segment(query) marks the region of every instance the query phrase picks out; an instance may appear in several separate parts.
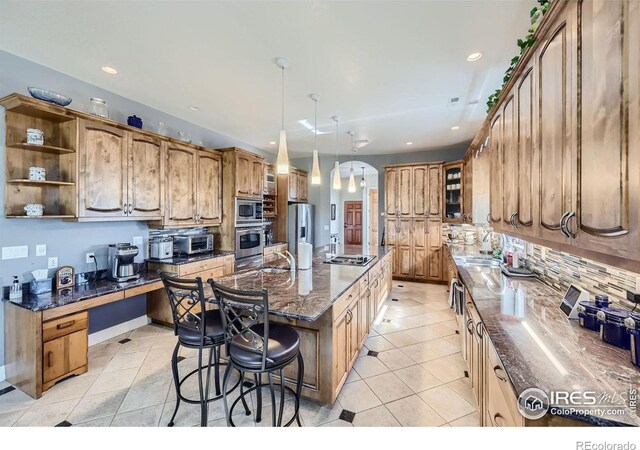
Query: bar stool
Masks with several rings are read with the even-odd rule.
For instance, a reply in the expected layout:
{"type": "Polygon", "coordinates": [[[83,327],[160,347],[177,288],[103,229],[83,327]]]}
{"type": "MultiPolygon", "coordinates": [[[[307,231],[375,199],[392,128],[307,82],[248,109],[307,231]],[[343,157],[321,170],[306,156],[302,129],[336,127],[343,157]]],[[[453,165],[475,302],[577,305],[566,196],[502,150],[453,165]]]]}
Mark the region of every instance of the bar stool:
{"type": "MultiPolygon", "coordinates": [[[[169,299],[174,323],[174,333],[178,338],[171,360],[173,376],[176,392],[176,405],[168,426],[172,427],[181,402],[201,405],[201,426],[207,426],[208,403],[223,397],[220,387],[220,365],[227,365],[220,362],[220,350],[225,341],[225,335],[220,310],[206,310],[206,301],[201,278],[189,279],[177,278],[165,272],[159,272],[169,299]],[[178,369],[178,354],[181,346],[187,348],[198,350],[198,367],[180,379],[178,369]],[[183,396],[181,392],[182,384],[196,373],[198,374],[199,392],[200,399],[190,399],[183,396]],[[214,366],[215,388],[216,395],[209,399],[210,371],[214,366]],[[208,364],[203,367],[203,352],[209,348],[208,364]],[[206,382],[203,387],[203,371],[206,367],[206,382]]],[[[246,414],[250,415],[250,411],[244,398],[242,399],[246,414]]],[[[233,391],[240,384],[241,378],[229,391],[233,391]]]]}
{"type": "Polygon", "coordinates": [[[225,391],[233,369],[238,370],[244,379],[244,373],[253,373],[255,382],[254,386],[241,393],[229,409],[226,393],[222,394],[228,426],[235,426],[232,419],[233,409],[243,396],[257,390],[256,422],[260,422],[262,413],[262,389],[267,387],[262,380],[262,374],[267,375],[272,407],[272,426],[282,426],[284,408],[285,390],[291,393],[295,400],[294,416],[283,425],[288,427],[295,420],[301,426],[299,414],[300,397],[304,372],[304,363],[300,348],[300,340],[297,331],[289,325],[269,322],[269,306],[267,290],[255,291],[241,291],[222,286],[209,278],[220,311],[225,334],[227,353],[229,357],[223,380],[223,391],[225,391]],[[296,391],[285,385],[283,369],[295,360],[298,364],[297,370],[296,391]],[[276,418],[275,385],[280,389],[280,400],[279,411],[276,418]],[[278,372],[280,382],[274,385],[273,372],[278,372]]]}

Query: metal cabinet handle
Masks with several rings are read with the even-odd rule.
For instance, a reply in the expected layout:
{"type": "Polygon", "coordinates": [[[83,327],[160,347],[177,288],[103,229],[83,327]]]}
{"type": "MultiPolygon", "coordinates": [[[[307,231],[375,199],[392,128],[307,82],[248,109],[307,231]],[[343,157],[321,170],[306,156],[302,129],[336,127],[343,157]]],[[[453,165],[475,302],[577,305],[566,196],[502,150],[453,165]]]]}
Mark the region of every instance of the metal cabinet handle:
{"type": "Polygon", "coordinates": [[[75,320],[74,320],[60,324],[59,324],[55,327],[59,330],[71,327],[72,326],[75,324],[75,320]]]}
{"type": "Polygon", "coordinates": [[[479,322],[478,322],[475,328],[476,334],[481,340],[483,337],[483,332],[482,330],[483,326],[483,322],[481,321],[479,322]]]}
{"type": "Polygon", "coordinates": [[[570,211],[566,211],[562,216],[560,220],[560,230],[562,233],[564,235],[569,238],[570,238],[570,236],[565,229],[565,223],[567,218],[570,213],[570,211]]]}
{"type": "Polygon", "coordinates": [[[503,417],[499,413],[495,413],[493,417],[493,423],[498,427],[504,427],[505,425],[505,421],[503,417]],[[499,421],[501,422],[503,423],[499,423],[499,421]]]}
{"type": "Polygon", "coordinates": [[[468,319],[466,325],[467,330],[472,336],[473,332],[473,323],[472,319],[468,319]]]}
{"type": "Polygon", "coordinates": [[[507,380],[506,376],[499,374],[501,373],[505,373],[502,367],[498,365],[496,365],[493,369],[494,373],[498,379],[502,382],[507,382],[507,380]]]}
{"type": "Polygon", "coordinates": [[[491,222],[491,215],[489,212],[487,215],[487,223],[490,224],[491,222]]]}
{"type": "Polygon", "coordinates": [[[47,353],[47,366],[49,367],[53,367],[53,353],[54,352],[50,351],[48,352],[47,353]]]}
{"type": "Polygon", "coordinates": [[[132,205],[130,202],[128,205],[128,214],[131,215],[132,213],[132,205]]]}
{"type": "Polygon", "coordinates": [[[575,217],[575,211],[572,211],[566,216],[564,224],[565,234],[569,237],[573,239],[576,239],[576,234],[569,229],[569,224],[572,218],[575,217]]]}
{"type": "Polygon", "coordinates": [[[513,228],[517,228],[517,225],[515,221],[518,214],[518,211],[514,211],[516,212],[513,212],[510,218],[510,223],[513,228]]]}
{"type": "Polygon", "coordinates": [[[128,215],[128,210],[127,205],[125,202],[123,209],[123,213],[124,215],[128,215]]]}
{"type": "Polygon", "coordinates": [[[353,318],[353,315],[350,309],[349,311],[348,309],[347,314],[347,319],[346,324],[350,324],[351,323],[353,318]]]}

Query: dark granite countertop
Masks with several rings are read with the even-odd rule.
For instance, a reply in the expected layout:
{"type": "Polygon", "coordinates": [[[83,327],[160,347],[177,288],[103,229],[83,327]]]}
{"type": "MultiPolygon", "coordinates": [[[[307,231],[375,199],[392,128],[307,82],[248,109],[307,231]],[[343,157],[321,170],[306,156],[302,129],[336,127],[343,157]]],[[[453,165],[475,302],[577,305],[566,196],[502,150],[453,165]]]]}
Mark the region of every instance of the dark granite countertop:
{"type": "Polygon", "coordinates": [[[139,279],[123,283],[119,283],[107,280],[102,280],[90,282],[82,285],[76,285],[70,288],[37,295],[29,294],[25,291],[21,302],[12,301],[12,303],[35,312],[54,308],[62,306],[129,289],[153,283],[159,281],[160,277],[153,271],[151,272],[141,272],[139,279]]]}
{"type": "MultiPolygon", "coordinates": [[[[220,278],[216,281],[225,286],[237,289],[254,291],[263,289],[267,289],[269,296],[270,312],[276,315],[308,321],[314,321],[330,308],[334,301],[373,267],[378,260],[391,251],[390,248],[378,247],[346,246],[338,246],[337,254],[364,255],[377,256],[367,266],[359,267],[329,264],[325,264],[327,250],[321,249],[314,250],[312,268],[308,270],[297,270],[294,277],[290,272],[278,273],[266,273],[259,270],[251,270],[220,278]]],[[[213,296],[209,286],[208,293],[213,296]]]]}
{"type": "MultiPolygon", "coordinates": [[[[606,343],[600,339],[599,333],[580,327],[577,320],[570,320],[560,311],[559,306],[563,293],[537,279],[518,279],[505,277],[498,267],[466,265],[458,259],[456,263],[461,280],[470,294],[487,332],[518,395],[528,388],[535,387],[543,390],[548,394],[553,391],[596,391],[598,398],[598,408],[617,408],[621,413],[616,414],[610,411],[562,412],[568,417],[598,425],[640,425],[640,406],[630,406],[625,400],[632,390],[639,396],[640,384],[640,369],[630,362],[630,352],[606,343]]],[[[479,255],[478,248],[470,246],[449,246],[453,257],[479,255]]]]}
{"type": "Polygon", "coordinates": [[[163,264],[180,265],[210,259],[230,255],[235,253],[233,251],[217,250],[213,250],[215,251],[205,253],[197,254],[189,256],[178,256],[174,255],[174,257],[165,259],[157,259],[149,258],[144,261],[147,262],[163,264]]]}

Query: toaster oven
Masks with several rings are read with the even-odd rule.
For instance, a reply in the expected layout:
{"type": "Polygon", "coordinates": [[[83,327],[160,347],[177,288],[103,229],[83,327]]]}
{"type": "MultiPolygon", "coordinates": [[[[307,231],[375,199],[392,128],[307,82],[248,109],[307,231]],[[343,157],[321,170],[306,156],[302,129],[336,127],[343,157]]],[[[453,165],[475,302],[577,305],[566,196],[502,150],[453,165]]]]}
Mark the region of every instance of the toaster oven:
{"type": "Polygon", "coordinates": [[[174,250],[174,254],[186,255],[190,255],[209,252],[213,251],[213,234],[200,234],[198,235],[176,235],[173,240],[174,250]]]}

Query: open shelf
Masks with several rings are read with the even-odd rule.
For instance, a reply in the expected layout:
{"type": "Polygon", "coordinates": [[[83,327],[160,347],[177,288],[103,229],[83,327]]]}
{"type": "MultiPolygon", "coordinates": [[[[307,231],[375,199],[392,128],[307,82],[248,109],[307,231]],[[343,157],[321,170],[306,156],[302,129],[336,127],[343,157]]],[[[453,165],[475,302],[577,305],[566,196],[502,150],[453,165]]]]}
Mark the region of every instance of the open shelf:
{"type": "Polygon", "coordinates": [[[76,217],[73,215],[45,215],[37,216],[15,215],[7,215],[6,218],[27,219],[68,219],[76,217]]]}
{"type": "Polygon", "coordinates": [[[51,181],[47,180],[43,181],[30,180],[26,179],[15,179],[13,180],[7,180],[7,183],[12,184],[19,184],[37,186],[41,185],[44,186],[75,186],[75,183],[71,182],[57,181],[51,181]]]}
{"type": "Polygon", "coordinates": [[[24,143],[16,143],[7,145],[7,147],[24,149],[25,150],[34,151],[53,154],[62,154],[75,153],[75,150],[47,145],[40,145],[24,143]]]}

